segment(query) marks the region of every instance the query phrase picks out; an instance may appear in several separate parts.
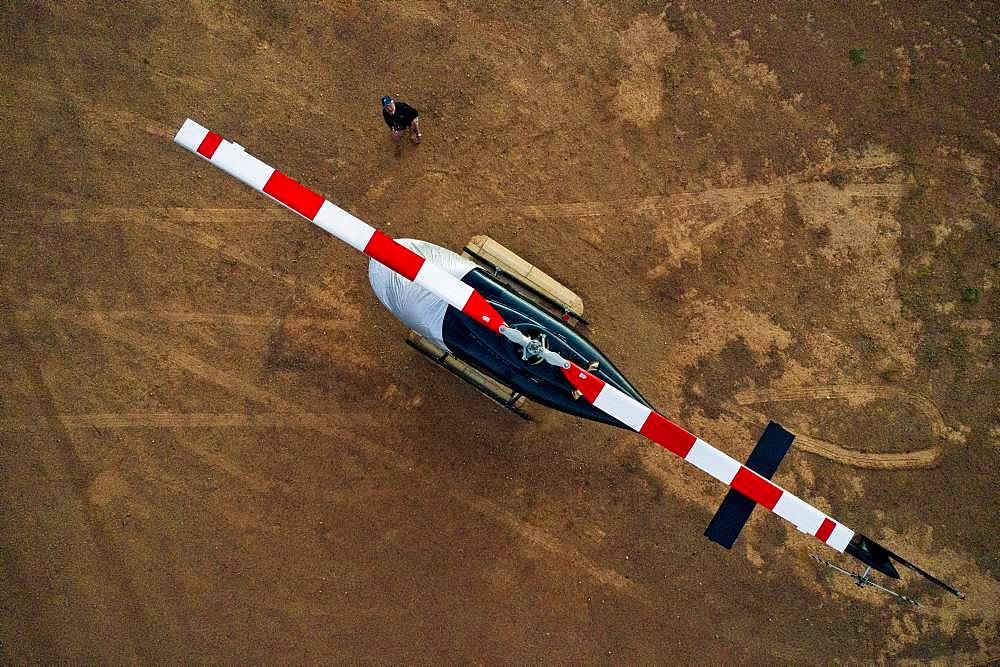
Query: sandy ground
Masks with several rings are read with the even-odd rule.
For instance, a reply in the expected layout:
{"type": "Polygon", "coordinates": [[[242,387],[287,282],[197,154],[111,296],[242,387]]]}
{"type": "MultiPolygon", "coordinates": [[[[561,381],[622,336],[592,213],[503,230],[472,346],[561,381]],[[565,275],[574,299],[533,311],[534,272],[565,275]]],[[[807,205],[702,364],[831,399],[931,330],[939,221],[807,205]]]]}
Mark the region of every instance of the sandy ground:
{"type": "Polygon", "coordinates": [[[303,2],[8,2],[0,13],[0,92],[5,137],[0,188],[0,662],[241,662],[974,663],[1000,659],[1000,392],[997,282],[1000,257],[997,3],[985,2],[303,2]],[[745,457],[769,417],[800,434],[775,480],[969,593],[962,602],[910,577],[898,585],[924,606],[911,609],[817,569],[807,554],[832,555],[764,511],[756,515],[731,553],[701,537],[724,489],[635,435],[539,409],[532,424],[507,414],[403,346],[404,329],[371,296],[361,256],[170,143],[186,116],[216,130],[390,234],[456,247],[486,232],[583,295],[594,340],[663,412],[737,457],[745,457]],[[377,99],[388,91],[421,110],[423,145],[393,144],[380,118],[377,99]]]}

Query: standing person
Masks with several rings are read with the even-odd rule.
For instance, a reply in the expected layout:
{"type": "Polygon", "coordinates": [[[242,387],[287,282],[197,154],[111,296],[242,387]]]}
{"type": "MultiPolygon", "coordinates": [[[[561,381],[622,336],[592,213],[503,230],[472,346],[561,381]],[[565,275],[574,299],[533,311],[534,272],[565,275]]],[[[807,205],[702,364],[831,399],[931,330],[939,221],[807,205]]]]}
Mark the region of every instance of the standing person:
{"type": "Polygon", "coordinates": [[[417,110],[404,102],[395,100],[387,95],[381,98],[383,117],[392,132],[393,137],[397,139],[403,135],[408,127],[411,131],[411,139],[414,144],[420,143],[422,136],[419,130],[419,118],[417,110]]]}

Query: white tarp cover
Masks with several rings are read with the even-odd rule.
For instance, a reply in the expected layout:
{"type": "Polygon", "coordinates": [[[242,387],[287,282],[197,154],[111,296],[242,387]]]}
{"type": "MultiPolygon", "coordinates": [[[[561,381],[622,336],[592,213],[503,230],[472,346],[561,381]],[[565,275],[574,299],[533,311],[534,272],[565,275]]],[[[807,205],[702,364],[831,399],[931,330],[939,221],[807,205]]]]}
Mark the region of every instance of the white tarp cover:
{"type": "MultiPolygon", "coordinates": [[[[383,305],[407,326],[443,349],[448,350],[443,340],[442,327],[448,304],[428,291],[393,271],[372,258],[369,265],[369,281],[376,296],[383,305]]],[[[472,262],[449,250],[425,241],[410,239],[396,239],[398,243],[418,254],[453,276],[460,279],[475,266],[472,262]]]]}

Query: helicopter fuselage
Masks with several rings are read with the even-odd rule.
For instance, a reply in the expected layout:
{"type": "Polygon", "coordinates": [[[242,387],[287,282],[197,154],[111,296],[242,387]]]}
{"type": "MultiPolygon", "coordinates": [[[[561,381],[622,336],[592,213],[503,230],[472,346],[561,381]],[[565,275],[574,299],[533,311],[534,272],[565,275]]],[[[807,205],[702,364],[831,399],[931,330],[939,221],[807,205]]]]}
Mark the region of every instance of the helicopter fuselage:
{"type": "MultiPolygon", "coordinates": [[[[528,356],[522,347],[486,329],[453,307],[448,307],[442,327],[443,338],[451,353],[507,386],[536,402],[573,415],[624,428],[628,427],[585,401],[574,399],[573,390],[560,370],[536,357],[528,356]]],[[[538,305],[493,278],[479,267],[468,272],[461,280],[479,292],[501,315],[509,326],[536,340],[543,340],[546,348],[585,368],[594,367],[592,373],[648,407],[648,402],[600,350],[576,330],[538,305]]]]}

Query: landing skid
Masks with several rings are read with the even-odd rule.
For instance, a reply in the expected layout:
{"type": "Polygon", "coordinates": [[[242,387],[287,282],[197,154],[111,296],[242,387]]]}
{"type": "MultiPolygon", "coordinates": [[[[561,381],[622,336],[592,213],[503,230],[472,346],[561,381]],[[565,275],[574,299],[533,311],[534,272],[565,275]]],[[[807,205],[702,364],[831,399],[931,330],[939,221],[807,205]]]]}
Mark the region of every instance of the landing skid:
{"type": "Polygon", "coordinates": [[[892,596],[904,603],[909,604],[916,607],[920,606],[917,601],[912,599],[875,582],[869,576],[872,570],[871,566],[866,567],[863,573],[859,574],[845,569],[827,560],[813,554],[809,554],[811,558],[837,572],[850,577],[858,587],[870,587],[892,596]]]}
{"type": "Polygon", "coordinates": [[[406,340],[408,345],[439,366],[455,375],[474,387],[482,394],[523,419],[531,421],[532,417],[525,407],[527,400],[524,396],[439,347],[411,329],[406,340]]]}
{"type": "Polygon", "coordinates": [[[472,237],[463,250],[463,256],[467,257],[489,272],[495,280],[499,281],[541,307],[545,308],[572,326],[575,322],[586,326],[590,324],[583,316],[583,301],[577,294],[490,237],[483,235],[472,237]]]}

